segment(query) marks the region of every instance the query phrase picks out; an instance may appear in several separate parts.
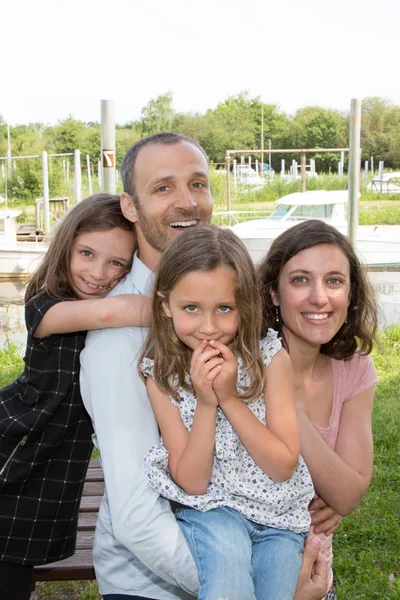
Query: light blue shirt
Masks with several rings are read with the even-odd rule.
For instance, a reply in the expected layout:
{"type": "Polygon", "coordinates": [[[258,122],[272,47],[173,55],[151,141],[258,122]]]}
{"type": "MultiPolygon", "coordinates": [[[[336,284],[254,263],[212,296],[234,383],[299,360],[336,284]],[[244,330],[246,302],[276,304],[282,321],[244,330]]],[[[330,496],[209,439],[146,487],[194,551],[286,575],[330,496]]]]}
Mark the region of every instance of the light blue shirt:
{"type": "MultiPolygon", "coordinates": [[[[101,595],[114,593],[136,595],[165,600],[193,598],[185,590],[197,595],[199,585],[195,564],[168,502],[149,487],[144,471],[144,458],[150,447],[159,443],[159,431],[143,382],[138,373],[137,360],[147,333],[147,328],[125,327],[88,332],[85,349],[81,353],[80,387],[84,404],[92,420],[94,429],[93,442],[100,451],[100,458],[104,473],[105,493],[101,503],[94,540],[93,559],[101,595]]],[[[149,294],[154,280],[153,273],[135,256],[131,273],[113,289],[110,295],[132,293],[149,294]]]]}

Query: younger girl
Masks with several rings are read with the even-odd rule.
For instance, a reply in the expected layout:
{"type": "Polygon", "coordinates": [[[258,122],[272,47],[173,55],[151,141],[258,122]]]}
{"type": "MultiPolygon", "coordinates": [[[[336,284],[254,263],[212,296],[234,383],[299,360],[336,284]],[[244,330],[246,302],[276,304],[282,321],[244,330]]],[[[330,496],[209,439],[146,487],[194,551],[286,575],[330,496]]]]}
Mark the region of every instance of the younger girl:
{"type": "Polygon", "coordinates": [[[122,216],[117,195],[97,194],[76,205],[63,219],[40,266],[27,286],[25,315],[28,334],[24,372],[15,382],[0,391],[0,598],[23,600],[30,597],[33,578],[33,566],[63,559],[74,553],[78,512],[85,475],[92,449],[90,420],[84,409],[79,392],[79,356],[84,344],[87,329],[146,323],[144,298],[123,296],[102,299],[129,270],[136,245],[131,223],[122,216]]]}
{"type": "Polygon", "coordinates": [[[295,593],[305,535],[309,528],[308,504],[314,494],[309,472],[299,455],[299,438],[293,394],[290,362],[276,334],[271,329],[260,342],[261,310],[255,270],[245,247],[231,231],[205,225],[181,234],[165,252],[160,262],[153,299],[153,323],[143,352],[141,368],[145,376],[149,395],[163,437],[163,445],[152,449],[146,458],[146,468],[150,483],[160,494],[183,505],[176,514],[193,554],[199,571],[200,585],[199,599],[228,598],[232,600],[292,600],[295,593]]]}

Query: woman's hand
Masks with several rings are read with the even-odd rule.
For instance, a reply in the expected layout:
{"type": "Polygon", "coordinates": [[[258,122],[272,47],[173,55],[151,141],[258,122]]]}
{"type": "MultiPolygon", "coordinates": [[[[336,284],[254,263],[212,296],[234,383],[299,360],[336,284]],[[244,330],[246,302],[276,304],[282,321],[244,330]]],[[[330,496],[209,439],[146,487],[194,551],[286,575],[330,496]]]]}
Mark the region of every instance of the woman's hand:
{"type": "Polygon", "coordinates": [[[328,584],[328,568],[326,560],[319,551],[320,545],[319,539],[311,534],[307,539],[305,543],[304,553],[294,600],[322,600],[326,595],[328,584]]]}
{"type": "Polygon", "coordinates": [[[218,399],[219,406],[223,409],[223,404],[234,399],[238,399],[237,390],[237,370],[238,370],[236,358],[229,348],[217,340],[211,340],[208,344],[217,351],[221,358],[220,368],[217,374],[213,380],[212,387],[218,399]]]}
{"type": "Polygon", "coordinates": [[[218,406],[218,400],[215,392],[213,388],[213,383],[216,377],[220,374],[222,366],[221,366],[224,361],[220,354],[219,350],[210,346],[208,340],[203,340],[199,346],[193,351],[190,368],[190,376],[194,388],[197,401],[201,404],[214,406],[218,406]]]}
{"type": "Polygon", "coordinates": [[[342,517],[321,498],[316,498],[311,501],[308,508],[311,515],[311,523],[314,527],[314,534],[323,533],[327,536],[333,533],[340,525],[342,517]]]}

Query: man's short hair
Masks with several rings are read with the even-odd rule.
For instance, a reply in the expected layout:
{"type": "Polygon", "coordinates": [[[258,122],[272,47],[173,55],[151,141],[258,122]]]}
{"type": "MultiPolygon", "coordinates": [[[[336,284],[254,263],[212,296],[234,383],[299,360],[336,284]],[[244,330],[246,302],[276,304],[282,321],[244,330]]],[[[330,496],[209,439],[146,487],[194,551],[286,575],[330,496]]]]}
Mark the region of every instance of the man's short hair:
{"type": "Polygon", "coordinates": [[[130,148],[129,148],[121,162],[120,171],[121,177],[123,184],[124,192],[130,195],[135,205],[139,206],[139,199],[137,195],[133,178],[134,169],[137,157],[140,151],[144,146],[152,144],[170,145],[177,144],[181,142],[186,142],[190,143],[199,149],[204,156],[208,165],[208,158],[202,146],[193,139],[187,136],[171,132],[161,132],[149,136],[140,140],[130,148]]]}

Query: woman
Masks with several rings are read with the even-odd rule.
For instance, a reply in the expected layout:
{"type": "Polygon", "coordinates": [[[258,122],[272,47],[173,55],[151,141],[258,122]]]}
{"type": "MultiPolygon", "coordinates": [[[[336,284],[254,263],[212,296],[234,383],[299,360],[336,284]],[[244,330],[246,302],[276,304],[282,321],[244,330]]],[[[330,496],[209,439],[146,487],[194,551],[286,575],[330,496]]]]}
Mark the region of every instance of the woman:
{"type": "MultiPolygon", "coordinates": [[[[377,323],[377,309],[373,292],[362,267],[348,239],[335,229],[321,221],[310,220],[293,227],[283,233],[274,241],[267,255],[259,265],[259,276],[263,305],[263,336],[270,326],[277,330],[291,358],[294,376],[294,385],[300,428],[301,453],[310,471],[317,494],[310,507],[313,512],[313,522],[321,540],[321,549],[331,565],[332,559],[332,534],[338,523],[338,515],[346,515],[353,511],[368,488],[372,472],[373,450],[371,425],[374,388],[377,379],[373,362],[368,355],[372,349],[377,323]]],[[[327,599],[332,600],[336,598],[332,583],[333,577],[331,572],[327,599]]]]}

